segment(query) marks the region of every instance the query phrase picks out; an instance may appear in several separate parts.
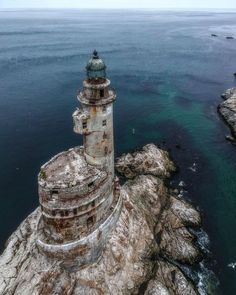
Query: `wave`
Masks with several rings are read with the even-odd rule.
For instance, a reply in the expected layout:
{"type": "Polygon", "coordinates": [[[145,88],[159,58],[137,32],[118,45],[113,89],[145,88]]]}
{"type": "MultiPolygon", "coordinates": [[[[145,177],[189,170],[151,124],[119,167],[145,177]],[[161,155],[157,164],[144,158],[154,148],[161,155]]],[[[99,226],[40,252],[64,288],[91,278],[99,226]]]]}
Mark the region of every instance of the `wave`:
{"type": "Polygon", "coordinates": [[[56,56],[50,56],[32,57],[22,56],[9,58],[0,60],[0,64],[2,68],[7,68],[13,66],[18,66],[22,64],[27,65],[40,65],[47,64],[55,62],[59,62],[65,60],[82,57],[82,55],[80,54],[70,54],[72,55],[56,56]]]}
{"type": "Polygon", "coordinates": [[[217,295],[219,292],[219,282],[216,276],[212,270],[208,267],[208,264],[206,260],[201,261],[196,268],[187,265],[177,264],[177,265],[188,278],[193,282],[197,289],[199,294],[202,295],[217,295]]]}
{"type": "Polygon", "coordinates": [[[198,279],[197,288],[199,292],[200,295],[215,295],[219,292],[217,292],[219,284],[219,282],[214,273],[209,269],[208,268],[204,262],[201,262],[200,265],[200,269],[197,273],[198,279]]]}
{"type": "Polygon", "coordinates": [[[210,241],[209,237],[206,232],[202,229],[191,229],[191,232],[196,236],[197,240],[196,242],[199,248],[201,249],[203,253],[208,254],[210,253],[209,246],[210,248],[210,241]]]}
{"type": "MultiPolygon", "coordinates": [[[[6,68],[22,65],[40,65],[52,63],[57,62],[61,62],[66,61],[72,59],[88,59],[88,52],[84,52],[80,53],[75,53],[63,55],[58,55],[52,54],[54,55],[35,56],[29,57],[24,55],[16,57],[4,58],[0,59],[0,62],[1,68],[6,68]]],[[[117,49],[116,49],[113,49],[109,50],[103,50],[102,53],[103,55],[107,54],[111,54],[122,51],[117,49]]],[[[124,50],[128,50],[130,49],[126,49],[124,50]]]]}
{"type": "Polygon", "coordinates": [[[196,267],[192,267],[187,265],[178,264],[179,268],[182,270],[185,275],[193,281],[200,295],[215,295],[219,293],[219,281],[214,273],[211,269],[212,267],[212,263],[211,259],[209,260],[210,255],[210,251],[209,249],[210,245],[210,241],[209,237],[206,232],[202,229],[193,229],[189,228],[190,231],[195,235],[196,239],[196,243],[200,249],[205,255],[203,256],[205,257],[196,267]]]}
{"type": "Polygon", "coordinates": [[[53,31],[2,31],[4,32],[0,32],[0,36],[7,36],[24,35],[32,35],[47,34],[56,33],[60,33],[60,31],[57,32],[53,31]]]}

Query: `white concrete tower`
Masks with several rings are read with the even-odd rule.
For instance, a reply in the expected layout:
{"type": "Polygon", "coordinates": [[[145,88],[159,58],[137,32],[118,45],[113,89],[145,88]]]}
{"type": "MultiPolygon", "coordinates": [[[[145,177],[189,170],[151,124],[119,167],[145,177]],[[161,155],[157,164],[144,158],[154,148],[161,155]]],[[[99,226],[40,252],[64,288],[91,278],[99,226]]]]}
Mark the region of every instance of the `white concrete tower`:
{"type": "Polygon", "coordinates": [[[122,197],[120,193],[119,178],[114,176],[113,118],[113,103],[116,97],[115,92],[110,89],[110,82],[106,77],[106,67],[104,63],[98,56],[95,50],[93,56],[89,61],[86,68],[87,72],[87,78],[83,83],[83,89],[78,96],[80,107],[73,114],[75,132],[83,135],[83,146],[70,149],[55,156],[41,167],[38,179],[39,187],[39,197],[42,213],[37,226],[38,237],[36,241],[38,248],[50,258],[60,260],[66,268],[71,270],[95,262],[102,253],[111,232],[115,227],[122,208],[122,197]]]}
{"type": "Polygon", "coordinates": [[[74,123],[74,130],[75,132],[83,135],[84,154],[86,159],[89,164],[105,169],[112,178],[114,178],[114,155],[113,132],[113,103],[116,98],[116,94],[110,87],[110,82],[106,77],[106,66],[102,59],[98,55],[97,51],[95,50],[92,57],[89,61],[86,67],[87,74],[87,78],[83,83],[83,90],[79,92],[78,97],[81,107],[82,108],[76,110],[73,115],[74,123]]]}

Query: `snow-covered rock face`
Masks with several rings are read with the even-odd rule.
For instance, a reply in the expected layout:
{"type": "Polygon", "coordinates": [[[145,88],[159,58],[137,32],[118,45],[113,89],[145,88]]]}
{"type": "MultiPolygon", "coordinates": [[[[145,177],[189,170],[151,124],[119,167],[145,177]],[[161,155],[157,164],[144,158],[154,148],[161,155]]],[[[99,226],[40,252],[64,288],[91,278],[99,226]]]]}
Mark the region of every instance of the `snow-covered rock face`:
{"type": "MultiPolygon", "coordinates": [[[[179,269],[168,261],[194,262],[198,258],[199,252],[193,244],[193,240],[186,226],[197,226],[201,223],[199,214],[192,206],[185,202],[169,195],[168,190],[165,186],[163,180],[153,175],[160,175],[162,179],[174,169],[173,163],[169,160],[167,154],[153,145],[148,145],[140,153],[136,153],[135,159],[142,158],[144,153],[147,161],[151,161],[154,168],[144,172],[144,166],[141,171],[136,160],[132,169],[137,176],[126,182],[121,189],[123,201],[123,207],[116,227],[113,231],[99,260],[95,263],[81,269],[67,270],[62,261],[50,260],[38,252],[35,242],[37,237],[36,226],[40,213],[40,209],[36,209],[18,228],[9,239],[5,250],[0,259],[0,294],[7,295],[46,295],[108,294],[138,294],[141,284],[145,294],[172,295],[193,295],[197,294],[193,286],[179,269]]],[[[118,168],[122,170],[121,159],[118,168]]]]}
{"type": "Polygon", "coordinates": [[[229,126],[235,139],[236,139],[236,87],[235,87],[227,90],[222,96],[225,100],[225,101],[220,104],[218,108],[219,111],[222,116],[226,122],[229,126]]]}

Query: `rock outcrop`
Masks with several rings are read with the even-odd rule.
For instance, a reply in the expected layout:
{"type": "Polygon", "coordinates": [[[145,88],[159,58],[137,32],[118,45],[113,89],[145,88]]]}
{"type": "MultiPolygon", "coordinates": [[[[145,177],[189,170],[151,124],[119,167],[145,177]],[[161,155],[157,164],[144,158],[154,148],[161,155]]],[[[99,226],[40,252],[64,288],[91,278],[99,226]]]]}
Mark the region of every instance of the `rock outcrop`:
{"type": "Polygon", "coordinates": [[[157,148],[154,144],[148,144],[142,148],[142,150],[137,152],[124,154],[119,158],[116,164],[116,170],[127,178],[133,178],[138,175],[146,175],[148,174],[156,176],[160,178],[164,178],[169,177],[171,172],[175,171],[175,167],[172,161],[169,160],[169,156],[167,152],[157,148]]]}
{"type": "Polygon", "coordinates": [[[162,261],[158,261],[156,267],[156,271],[154,276],[148,283],[147,289],[146,290],[144,294],[147,295],[170,295],[174,294],[183,295],[196,295],[196,291],[194,289],[192,285],[186,278],[180,270],[172,264],[162,261]]]}
{"type": "Polygon", "coordinates": [[[170,161],[167,153],[160,150],[155,145],[151,144],[145,146],[142,151],[127,155],[129,160],[125,161],[126,156],[122,156],[117,163],[117,168],[120,173],[132,179],[128,180],[121,189],[123,201],[123,207],[116,227],[113,231],[98,262],[79,269],[70,268],[61,261],[47,259],[37,248],[35,242],[37,234],[36,227],[40,212],[39,207],[22,223],[9,239],[5,250],[0,258],[0,295],[45,295],[108,294],[138,294],[141,287],[144,294],[173,295],[195,295],[199,293],[189,279],[184,275],[175,262],[179,262],[191,264],[198,260],[200,253],[194,243],[194,237],[187,228],[199,226],[201,221],[200,214],[189,204],[183,200],[171,195],[163,180],[174,170],[174,164],[170,161]]]}
{"type": "Polygon", "coordinates": [[[221,95],[224,100],[225,98],[225,101],[221,103],[218,107],[218,110],[226,122],[229,126],[233,135],[235,139],[236,137],[236,87],[226,90],[226,92],[221,95]]]}

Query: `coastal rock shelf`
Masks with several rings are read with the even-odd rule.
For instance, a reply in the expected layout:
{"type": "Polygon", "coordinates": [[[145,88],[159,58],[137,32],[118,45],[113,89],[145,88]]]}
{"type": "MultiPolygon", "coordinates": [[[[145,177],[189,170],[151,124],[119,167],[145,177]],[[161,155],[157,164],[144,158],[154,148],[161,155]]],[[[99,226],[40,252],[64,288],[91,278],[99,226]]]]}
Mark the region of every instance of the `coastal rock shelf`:
{"type": "Polygon", "coordinates": [[[103,294],[137,294],[142,289],[144,294],[159,294],[194,295],[198,294],[196,288],[177,266],[175,262],[192,264],[199,259],[199,251],[194,243],[194,239],[188,228],[200,226],[201,220],[199,212],[185,201],[172,195],[164,183],[164,179],[175,169],[166,152],[162,151],[153,144],[148,144],[141,151],[134,154],[128,154],[129,163],[132,162],[132,173],[127,171],[127,161],[123,161],[127,156],[123,155],[116,163],[120,173],[132,178],[121,187],[121,196],[123,200],[123,206],[116,227],[113,231],[98,262],[87,266],[76,269],[69,268],[64,265],[62,260],[52,260],[41,254],[35,243],[37,236],[37,224],[40,217],[40,209],[38,208],[29,216],[22,223],[9,239],[5,250],[0,258],[0,294],[7,295],[37,294],[44,295],[48,294],[69,295],[84,294],[88,295],[103,294]],[[140,168],[140,161],[145,164],[140,168]]]}
{"type": "Polygon", "coordinates": [[[221,115],[229,126],[231,130],[233,136],[236,140],[236,87],[226,90],[226,92],[222,94],[222,98],[226,100],[218,106],[218,110],[221,115]]]}

